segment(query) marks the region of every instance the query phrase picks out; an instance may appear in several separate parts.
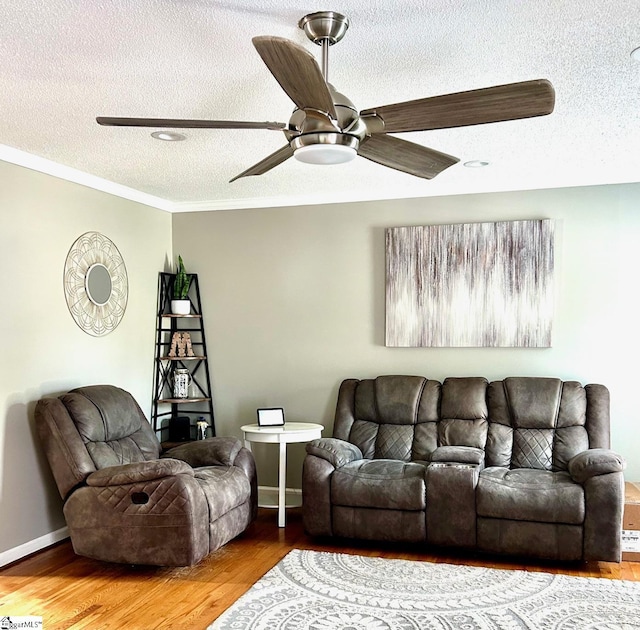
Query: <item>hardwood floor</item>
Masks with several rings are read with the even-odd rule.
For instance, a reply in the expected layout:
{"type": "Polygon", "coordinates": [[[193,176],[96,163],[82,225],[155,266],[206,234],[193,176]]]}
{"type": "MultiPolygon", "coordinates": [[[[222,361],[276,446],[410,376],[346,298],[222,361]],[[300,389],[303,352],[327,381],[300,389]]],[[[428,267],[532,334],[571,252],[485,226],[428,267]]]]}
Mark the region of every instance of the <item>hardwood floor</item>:
{"type": "Polygon", "coordinates": [[[293,548],[299,548],[365,555],[494,567],[640,581],[640,563],[595,563],[567,565],[513,561],[463,554],[456,555],[428,552],[406,545],[400,546],[361,542],[349,543],[311,539],[303,533],[300,510],[289,510],[287,528],[277,528],[275,511],[260,510],[259,518],[246,533],[209,556],[197,566],[186,568],[159,568],[109,564],[75,556],[68,540],[0,570],[0,616],[43,616],[44,629],[141,630],[176,628],[183,630],[202,630],[293,548]]]}

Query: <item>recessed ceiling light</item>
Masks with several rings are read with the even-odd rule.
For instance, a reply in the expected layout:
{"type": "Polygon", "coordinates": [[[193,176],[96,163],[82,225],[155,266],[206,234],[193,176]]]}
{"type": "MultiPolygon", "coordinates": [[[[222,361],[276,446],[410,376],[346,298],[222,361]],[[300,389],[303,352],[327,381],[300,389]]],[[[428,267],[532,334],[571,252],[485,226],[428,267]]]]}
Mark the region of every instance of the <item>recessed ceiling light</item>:
{"type": "Polygon", "coordinates": [[[640,62],[640,47],[638,47],[631,51],[631,58],[635,60],[636,61],[640,62]]]}
{"type": "Polygon", "coordinates": [[[186,136],[182,134],[174,132],[161,131],[151,132],[151,136],[156,139],[166,141],[182,141],[186,139],[186,136]]]}
{"type": "Polygon", "coordinates": [[[472,168],[480,168],[485,167],[489,165],[489,161],[477,160],[470,160],[472,161],[468,161],[463,164],[465,167],[472,168]]]}

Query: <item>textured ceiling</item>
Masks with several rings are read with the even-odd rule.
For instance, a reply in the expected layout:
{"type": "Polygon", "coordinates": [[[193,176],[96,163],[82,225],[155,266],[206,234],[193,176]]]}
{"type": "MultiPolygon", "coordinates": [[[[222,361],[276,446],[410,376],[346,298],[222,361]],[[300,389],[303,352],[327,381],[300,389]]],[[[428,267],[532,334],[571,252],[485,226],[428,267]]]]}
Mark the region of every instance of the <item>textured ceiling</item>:
{"type": "Polygon", "coordinates": [[[214,209],[395,198],[640,181],[640,64],[629,56],[640,43],[640,2],[636,0],[403,0],[338,0],[334,3],[292,0],[47,0],[0,0],[0,159],[46,164],[55,163],[118,184],[124,196],[136,190],[166,209],[214,209]],[[98,127],[96,115],[246,120],[287,122],[294,107],[260,59],[250,40],[255,35],[280,35],[307,47],[319,61],[321,49],[308,41],[296,24],[304,14],[322,10],[339,11],[352,22],[344,40],[330,49],[329,80],[361,110],[390,103],[531,79],[548,78],[556,89],[556,109],[549,117],[399,135],[457,157],[462,161],[428,182],[358,158],[346,165],[312,166],[289,160],[264,175],[227,181],[286,143],[281,131],[253,130],[186,130],[186,142],[161,142],[150,137],[150,129],[98,127]],[[481,169],[462,166],[468,160],[487,160],[491,165],[481,169]]]}

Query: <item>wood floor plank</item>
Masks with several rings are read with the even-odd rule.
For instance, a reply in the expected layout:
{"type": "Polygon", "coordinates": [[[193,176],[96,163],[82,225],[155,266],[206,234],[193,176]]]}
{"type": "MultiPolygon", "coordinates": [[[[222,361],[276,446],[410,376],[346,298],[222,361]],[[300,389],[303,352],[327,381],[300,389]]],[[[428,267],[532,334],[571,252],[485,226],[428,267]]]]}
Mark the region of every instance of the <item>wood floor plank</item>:
{"type": "Polygon", "coordinates": [[[417,545],[393,545],[363,541],[344,542],[331,539],[314,539],[304,535],[299,508],[288,512],[288,523],[284,530],[277,527],[275,512],[261,509],[258,519],[247,532],[208,557],[195,567],[175,568],[145,567],[104,563],[76,556],[69,542],[65,541],[0,570],[0,616],[41,615],[47,630],[161,630],[171,628],[186,630],[203,630],[293,548],[385,557],[511,569],[520,569],[592,577],[640,581],[640,562],[563,564],[527,561],[424,549],[417,545]]]}

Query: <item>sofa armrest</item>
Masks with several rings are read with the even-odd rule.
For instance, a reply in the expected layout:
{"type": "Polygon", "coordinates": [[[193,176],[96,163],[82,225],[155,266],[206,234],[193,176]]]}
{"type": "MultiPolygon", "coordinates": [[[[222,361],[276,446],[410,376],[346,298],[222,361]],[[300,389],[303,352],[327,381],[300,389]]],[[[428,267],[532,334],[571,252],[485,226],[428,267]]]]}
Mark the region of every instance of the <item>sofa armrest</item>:
{"type": "Polygon", "coordinates": [[[608,449],[590,449],[577,454],[569,461],[568,470],[573,480],[579,483],[583,483],[588,479],[592,477],[611,473],[622,472],[626,466],[625,460],[618,454],[608,449]]]}
{"type": "Polygon", "coordinates": [[[462,446],[442,446],[435,449],[431,456],[431,462],[449,462],[463,464],[482,465],[484,462],[484,452],[481,448],[462,446]]]}
{"type": "Polygon", "coordinates": [[[194,468],[206,466],[232,466],[236,458],[242,447],[242,443],[238,438],[232,437],[214,437],[208,439],[189,442],[170,449],[161,455],[162,458],[172,458],[184,461],[194,468]]]}
{"type": "Polygon", "coordinates": [[[86,479],[87,485],[97,487],[117,486],[149,481],[182,474],[194,475],[193,469],[187,463],[172,459],[165,459],[161,460],[153,460],[109,467],[91,473],[86,479]]]}
{"type": "Polygon", "coordinates": [[[352,461],[362,459],[363,455],[360,449],[355,445],[345,441],[335,438],[320,438],[314,440],[307,444],[306,449],[307,453],[324,459],[333,465],[335,468],[339,468],[352,461]]]}

